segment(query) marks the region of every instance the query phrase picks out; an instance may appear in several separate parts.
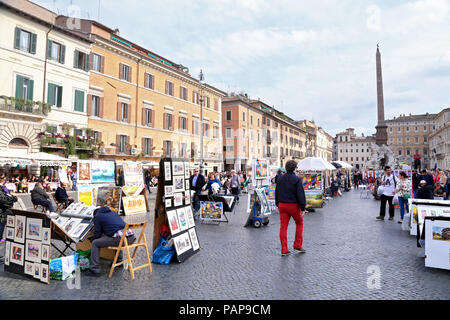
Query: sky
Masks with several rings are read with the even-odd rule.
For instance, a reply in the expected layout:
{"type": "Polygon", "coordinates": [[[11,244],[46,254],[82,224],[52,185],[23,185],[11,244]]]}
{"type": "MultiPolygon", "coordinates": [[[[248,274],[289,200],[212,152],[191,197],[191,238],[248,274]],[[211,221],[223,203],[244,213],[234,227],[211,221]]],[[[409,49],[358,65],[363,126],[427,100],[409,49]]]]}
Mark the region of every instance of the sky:
{"type": "Polygon", "coordinates": [[[387,1],[345,0],[147,0],[34,0],[38,4],[62,14],[97,20],[111,28],[119,28],[121,36],[170,60],[188,67],[191,75],[197,78],[201,68],[207,83],[226,92],[245,92],[253,99],[260,99],[296,120],[313,120],[333,136],[349,127],[355,128],[357,134],[374,134],[377,120],[376,67],[376,45],[380,44],[383,71],[385,114],[386,120],[402,114],[436,113],[449,106],[450,82],[450,0],[387,1]]]}

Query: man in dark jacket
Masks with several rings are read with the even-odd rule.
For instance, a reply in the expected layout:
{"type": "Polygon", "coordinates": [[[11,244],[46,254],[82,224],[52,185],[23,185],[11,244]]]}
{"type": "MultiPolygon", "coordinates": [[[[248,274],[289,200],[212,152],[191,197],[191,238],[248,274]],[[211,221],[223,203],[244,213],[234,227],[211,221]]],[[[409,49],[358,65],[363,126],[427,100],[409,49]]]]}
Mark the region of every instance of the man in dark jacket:
{"type": "Polygon", "coordinates": [[[421,175],[419,175],[419,181],[423,181],[422,180],[426,181],[427,185],[430,185],[434,187],[434,180],[433,175],[429,174],[424,168],[421,172],[421,175]]]}
{"type": "Polygon", "coordinates": [[[290,218],[292,217],[296,224],[296,228],[295,239],[293,247],[295,252],[303,253],[307,252],[302,248],[303,236],[303,218],[306,207],[306,199],[302,181],[294,172],[297,166],[297,161],[291,160],[286,163],[286,169],[287,173],[280,177],[275,190],[275,199],[276,205],[279,209],[280,217],[280,231],[281,255],[285,256],[290,254],[287,243],[287,231],[290,218]]]}
{"type": "Polygon", "coordinates": [[[42,187],[42,182],[43,181],[39,180],[31,192],[31,200],[34,205],[40,205],[42,206],[52,213],[55,211],[54,205],[50,199],[50,197],[45,191],[42,187]]]}
{"type": "Polygon", "coordinates": [[[421,180],[420,182],[420,186],[417,193],[417,199],[429,199],[433,200],[434,198],[434,193],[433,195],[434,189],[433,185],[428,185],[426,181],[425,180],[421,180]]]}
{"type": "MultiPolygon", "coordinates": [[[[100,254],[100,249],[111,246],[118,246],[126,224],[119,215],[108,207],[97,208],[94,212],[94,234],[92,239],[91,258],[91,266],[87,276],[100,276],[100,266],[99,262],[100,254]]],[[[132,231],[128,230],[126,235],[128,244],[132,244],[136,239],[132,231]]],[[[121,262],[123,258],[122,250],[119,254],[117,262],[121,262]]]]}
{"type": "Polygon", "coordinates": [[[60,203],[64,203],[66,208],[75,201],[67,194],[66,189],[67,185],[65,183],[61,183],[59,187],[57,189],[55,193],[55,197],[56,201],[60,203]]]}
{"type": "Polygon", "coordinates": [[[200,204],[198,196],[201,192],[203,187],[206,183],[205,178],[202,174],[199,173],[199,169],[195,167],[194,172],[194,173],[190,178],[190,189],[195,191],[193,198],[194,211],[198,211],[200,208],[200,204]]]}

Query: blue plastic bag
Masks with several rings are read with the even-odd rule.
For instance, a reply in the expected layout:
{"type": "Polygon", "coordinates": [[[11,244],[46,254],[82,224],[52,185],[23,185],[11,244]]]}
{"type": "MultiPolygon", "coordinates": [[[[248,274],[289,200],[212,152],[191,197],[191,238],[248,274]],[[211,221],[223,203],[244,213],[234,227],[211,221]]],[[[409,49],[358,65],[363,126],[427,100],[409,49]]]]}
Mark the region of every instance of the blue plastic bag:
{"type": "Polygon", "coordinates": [[[153,254],[152,262],[164,265],[168,265],[175,254],[175,249],[173,245],[169,246],[167,241],[165,237],[161,237],[160,243],[158,245],[153,254]]]}

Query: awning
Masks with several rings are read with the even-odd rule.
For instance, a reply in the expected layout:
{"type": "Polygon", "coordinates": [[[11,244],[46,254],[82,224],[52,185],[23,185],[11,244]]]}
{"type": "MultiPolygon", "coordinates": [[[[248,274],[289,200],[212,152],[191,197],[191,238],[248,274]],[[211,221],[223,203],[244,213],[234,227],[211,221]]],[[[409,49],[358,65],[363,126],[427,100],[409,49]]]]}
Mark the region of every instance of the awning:
{"type": "Polygon", "coordinates": [[[0,151],[0,164],[11,164],[32,165],[35,161],[41,166],[63,166],[65,165],[70,166],[72,163],[72,161],[66,158],[56,155],[42,152],[34,153],[19,155],[10,155],[7,151],[3,150],[4,151],[0,151]]]}

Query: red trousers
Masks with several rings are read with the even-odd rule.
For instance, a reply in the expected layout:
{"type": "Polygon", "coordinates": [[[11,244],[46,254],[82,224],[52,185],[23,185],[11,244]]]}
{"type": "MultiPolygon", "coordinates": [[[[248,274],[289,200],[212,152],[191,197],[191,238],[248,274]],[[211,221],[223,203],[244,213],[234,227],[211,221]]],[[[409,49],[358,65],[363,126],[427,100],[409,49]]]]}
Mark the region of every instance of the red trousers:
{"type": "Polygon", "coordinates": [[[280,237],[281,247],[282,253],[286,253],[289,251],[287,243],[287,231],[289,223],[291,217],[293,218],[296,224],[296,231],[295,236],[294,247],[299,249],[302,248],[303,236],[303,218],[301,215],[301,209],[297,203],[279,203],[280,225],[280,237]]]}

